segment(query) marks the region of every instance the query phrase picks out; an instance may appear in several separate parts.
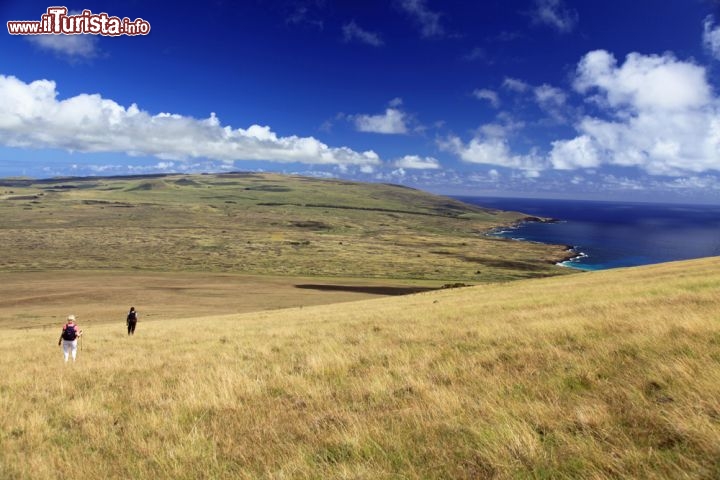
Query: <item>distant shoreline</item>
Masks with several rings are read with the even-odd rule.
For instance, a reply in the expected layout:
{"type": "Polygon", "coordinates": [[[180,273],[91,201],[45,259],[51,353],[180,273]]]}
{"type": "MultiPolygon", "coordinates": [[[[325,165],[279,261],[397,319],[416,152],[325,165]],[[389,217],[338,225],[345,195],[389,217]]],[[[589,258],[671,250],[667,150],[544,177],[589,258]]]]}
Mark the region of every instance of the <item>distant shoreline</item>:
{"type": "Polygon", "coordinates": [[[498,227],[492,229],[485,235],[503,238],[507,238],[511,240],[547,245],[560,245],[565,247],[567,254],[563,259],[555,263],[555,265],[567,268],[584,271],[588,271],[588,269],[573,265],[577,260],[589,257],[586,253],[578,250],[576,246],[564,244],[557,244],[545,242],[530,240],[520,237],[506,237],[502,235],[521,228],[524,224],[533,223],[540,223],[549,224],[562,222],[562,220],[550,217],[527,216],[512,224],[498,227]]]}
{"type": "Polygon", "coordinates": [[[717,235],[720,230],[720,211],[717,207],[709,205],[666,204],[658,203],[574,201],[554,200],[463,197],[463,201],[507,211],[521,212],[530,217],[553,217],[563,220],[556,226],[546,226],[540,223],[526,222],[496,229],[494,233],[503,237],[534,241],[540,243],[554,245],[570,244],[574,246],[574,257],[565,259],[561,266],[587,271],[604,270],[715,256],[720,255],[720,242],[717,235]]]}

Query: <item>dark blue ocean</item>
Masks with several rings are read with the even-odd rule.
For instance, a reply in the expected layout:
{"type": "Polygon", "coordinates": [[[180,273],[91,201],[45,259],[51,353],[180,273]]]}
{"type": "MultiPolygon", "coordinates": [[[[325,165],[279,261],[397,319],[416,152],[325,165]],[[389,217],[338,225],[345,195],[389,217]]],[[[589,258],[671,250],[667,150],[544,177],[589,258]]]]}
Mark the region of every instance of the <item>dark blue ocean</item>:
{"type": "Polygon", "coordinates": [[[572,245],[580,256],[564,265],[587,270],[596,270],[650,264],[678,260],[720,255],[720,206],[588,201],[533,199],[521,199],[490,197],[455,197],[464,202],[486,207],[521,212],[532,216],[549,217],[559,220],[559,223],[525,223],[515,229],[498,232],[500,236],[537,242],[572,245]]]}

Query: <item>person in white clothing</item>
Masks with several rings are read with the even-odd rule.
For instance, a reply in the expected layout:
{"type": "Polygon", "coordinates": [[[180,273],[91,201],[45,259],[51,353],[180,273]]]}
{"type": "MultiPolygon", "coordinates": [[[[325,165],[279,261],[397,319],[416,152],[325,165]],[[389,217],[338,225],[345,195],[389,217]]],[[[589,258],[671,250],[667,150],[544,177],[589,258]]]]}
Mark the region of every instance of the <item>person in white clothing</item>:
{"type": "Polygon", "coordinates": [[[67,363],[71,355],[73,362],[76,360],[78,338],[82,335],[82,331],[75,322],[75,316],[70,314],[67,318],[67,323],[63,326],[61,334],[57,344],[63,346],[64,361],[67,363]]]}

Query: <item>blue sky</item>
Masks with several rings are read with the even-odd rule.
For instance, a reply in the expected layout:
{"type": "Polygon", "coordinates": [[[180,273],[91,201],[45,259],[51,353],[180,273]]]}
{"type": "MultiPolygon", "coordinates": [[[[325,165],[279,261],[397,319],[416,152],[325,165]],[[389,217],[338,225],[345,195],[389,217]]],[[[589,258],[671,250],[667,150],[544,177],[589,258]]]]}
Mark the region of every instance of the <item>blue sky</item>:
{"type": "MultiPolygon", "coordinates": [[[[461,1],[409,0],[334,2],[327,0],[227,1],[162,3],[145,1],[103,2],[90,1],[61,3],[72,13],[85,11],[148,21],[151,33],[143,36],[58,35],[0,35],[0,176],[114,175],[167,172],[270,171],[403,184],[446,194],[720,203],[720,2],[713,0],[643,0],[625,1],[515,0],[461,1]]],[[[52,4],[29,0],[0,2],[3,21],[38,20],[52,4]]]]}

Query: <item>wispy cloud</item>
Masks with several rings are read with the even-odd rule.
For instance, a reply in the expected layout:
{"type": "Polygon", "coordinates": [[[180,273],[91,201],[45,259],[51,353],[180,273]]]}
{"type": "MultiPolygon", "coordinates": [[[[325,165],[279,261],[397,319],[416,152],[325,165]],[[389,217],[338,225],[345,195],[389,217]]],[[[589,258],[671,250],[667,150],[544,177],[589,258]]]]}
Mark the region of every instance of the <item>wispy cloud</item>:
{"type": "Polygon", "coordinates": [[[474,97],[480,100],[485,100],[489,102],[494,108],[498,108],[500,106],[500,102],[499,95],[495,91],[488,89],[476,89],[472,92],[474,97]]]}
{"type": "Polygon", "coordinates": [[[562,90],[547,84],[543,84],[534,88],[533,91],[535,101],[540,108],[551,116],[556,122],[566,122],[564,111],[566,109],[567,97],[566,93],[562,90]]]}
{"type": "MultiPolygon", "coordinates": [[[[89,60],[100,56],[99,40],[97,35],[84,34],[79,35],[45,34],[43,35],[30,35],[23,37],[28,41],[33,44],[41,50],[48,51],[72,63],[76,62],[89,60]]],[[[75,16],[83,13],[78,10],[73,10],[68,13],[75,16]]]]}
{"type": "Polygon", "coordinates": [[[513,41],[523,37],[523,34],[517,31],[510,31],[504,30],[498,34],[489,38],[488,40],[494,42],[499,42],[504,43],[513,41]]]}
{"type": "Polygon", "coordinates": [[[715,27],[714,17],[709,16],[704,19],[703,44],[713,56],[715,59],[720,60],[720,26],[715,27]]]}
{"type": "Polygon", "coordinates": [[[354,42],[353,41],[377,47],[384,45],[384,42],[378,33],[368,31],[363,29],[356,24],[354,20],[349,23],[345,24],[342,28],[344,41],[347,42],[354,42]]]}
{"type": "Polygon", "coordinates": [[[567,100],[568,96],[562,89],[546,84],[535,86],[522,80],[516,78],[506,77],[503,82],[502,88],[519,96],[528,97],[555,122],[565,123],[567,121],[566,116],[569,109],[567,100]]]}
{"type": "Polygon", "coordinates": [[[96,35],[63,35],[47,34],[45,35],[29,35],[25,37],[28,41],[38,47],[39,49],[51,52],[61,57],[71,61],[86,60],[99,56],[98,39],[96,35]]]}
{"type": "Polygon", "coordinates": [[[126,107],[96,94],[82,94],[59,101],[55,81],[41,80],[26,83],[14,77],[0,75],[0,145],[22,148],[52,148],[83,152],[121,152],[135,156],[153,156],[165,161],[186,161],[190,159],[205,159],[229,162],[252,160],[287,163],[294,162],[309,164],[370,167],[381,163],[379,156],[373,151],[357,152],[347,147],[331,147],[312,137],[279,136],[267,126],[251,125],[247,129],[224,126],[214,114],[202,119],[168,113],[151,114],[134,104],[126,107]]]}
{"type": "Polygon", "coordinates": [[[577,11],[566,7],[563,0],[535,0],[536,8],[531,13],[532,18],[534,23],[551,27],[561,33],[568,33],[574,29],[578,22],[579,17],[577,11]]]}
{"type": "Polygon", "coordinates": [[[400,8],[408,14],[420,27],[421,35],[425,38],[440,37],[444,36],[446,32],[441,22],[441,14],[430,10],[426,0],[400,0],[400,8]]]}
{"type": "Polygon", "coordinates": [[[488,55],[485,49],[481,47],[475,47],[466,54],[462,55],[461,59],[465,61],[471,62],[478,61],[488,61],[488,55]]]}
{"type": "Polygon", "coordinates": [[[324,30],[324,21],[319,12],[323,5],[323,3],[319,1],[300,1],[290,5],[291,9],[292,9],[285,19],[285,23],[289,25],[302,26],[314,28],[320,30],[324,30]]]}
{"type": "Polygon", "coordinates": [[[516,92],[521,93],[528,91],[531,87],[528,83],[518,79],[510,77],[506,77],[503,82],[502,86],[506,89],[516,92]]]}
{"type": "Polygon", "coordinates": [[[565,104],[567,97],[565,93],[560,89],[546,84],[534,88],[534,96],[539,105],[557,106],[561,106],[565,104]]]}

